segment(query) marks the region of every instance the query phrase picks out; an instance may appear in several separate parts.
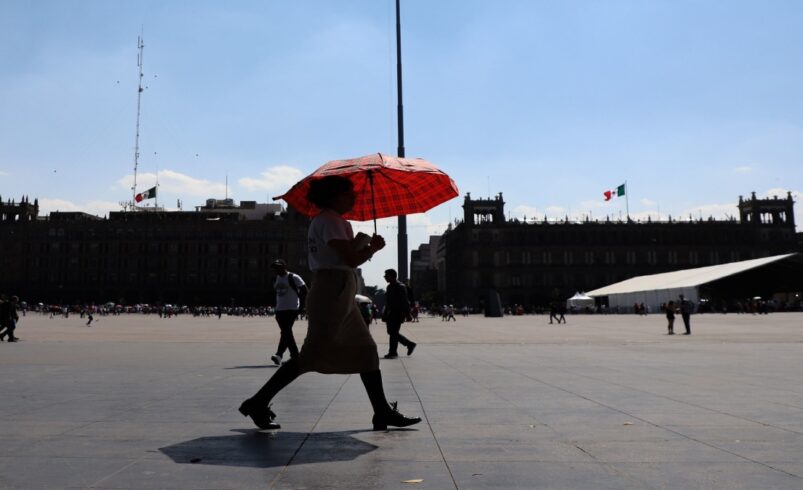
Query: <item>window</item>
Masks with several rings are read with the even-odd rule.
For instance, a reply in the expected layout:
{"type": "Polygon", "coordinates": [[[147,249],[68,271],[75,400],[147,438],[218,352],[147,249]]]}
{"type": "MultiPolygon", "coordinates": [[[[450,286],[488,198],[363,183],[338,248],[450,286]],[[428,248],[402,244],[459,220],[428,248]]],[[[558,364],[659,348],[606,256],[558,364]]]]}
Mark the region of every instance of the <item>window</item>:
{"type": "Polygon", "coordinates": [[[678,260],[677,259],[677,252],[675,251],[668,251],[667,254],[667,263],[672,265],[677,264],[678,260]]]}

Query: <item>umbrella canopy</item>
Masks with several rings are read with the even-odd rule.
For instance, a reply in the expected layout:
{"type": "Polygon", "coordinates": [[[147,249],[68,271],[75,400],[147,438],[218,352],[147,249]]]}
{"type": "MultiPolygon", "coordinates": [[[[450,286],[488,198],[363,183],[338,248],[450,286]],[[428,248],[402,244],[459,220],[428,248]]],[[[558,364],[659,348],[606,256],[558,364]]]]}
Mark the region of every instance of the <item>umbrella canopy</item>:
{"type": "Polygon", "coordinates": [[[401,158],[377,153],[353,159],[330,161],[294,185],[287,193],[273,199],[283,199],[298,211],[309,216],[315,216],[320,210],[306,198],[311,181],[332,175],[344,176],[352,181],[356,197],[355,207],[349,212],[342,216],[346,219],[362,221],[424,212],[457,196],[458,192],[456,184],[450,177],[426,160],[401,158]]]}

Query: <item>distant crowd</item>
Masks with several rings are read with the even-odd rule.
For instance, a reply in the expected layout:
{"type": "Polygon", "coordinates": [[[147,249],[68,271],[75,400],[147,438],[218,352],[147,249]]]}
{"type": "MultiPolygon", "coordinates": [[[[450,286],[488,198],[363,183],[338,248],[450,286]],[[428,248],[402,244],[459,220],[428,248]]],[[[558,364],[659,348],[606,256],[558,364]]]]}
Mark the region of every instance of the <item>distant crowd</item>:
{"type": "MultiPolygon", "coordinates": [[[[79,315],[82,319],[90,315],[109,316],[128,314],[154,315],[167,320],[178,316],[209,317],[233,316],[238,317],[270,317],[275,315],[275,308],[271,306],[196,306],[169,304],[159,305],[142,304],[126,305],[111,302],[103,304],[63,304],[28,303],[17,298],[3,295],[0,299],[0,324],[9,325],[16,322],[16,315],[24,316],[28,313],[35,313],[55,318],[79,315]]],[[[666,312],[667,304],[663,302],[655,311],[648,305],[637,303],[629,307],[600,305],[582,307],[568,306],[562,301],[554,301],[547,305],[536,305],[527,307],[521,304],[512,304],[503,308],[503,313],[508,316],[531,315],[547,315],[556,319],[566,314],[632,314],[643,315],[666,312]]],[[[694,313],[713,313],[762,314],[787,311],[803,311],[803,301],[785,303],[770,299],[752,298],[754,299],[714,302],[704,300],[694,305],[694,313]]],[[[448,304],[432,304],[426,307],[414,300],[411,304],[411,322],[418,322],[420,317],[439,318],[443,321],[456,321],[457,317],[483,313],[482,309],[448,304]]],[[[367,324],[379,321],[381,308],[377,304],[369,302],[359,305],[367,324]]]]}
{"type": "MultiPolygon", "coordinates": [[[[664,314],[667,308],[667,303],[663,303],[655,309],[643,303],[636,303],[631,306],[609,306],[604,304],[582,307],[568,306],[562,301],[556,301],[546,305],[537,305],[527,307],[521,304],[514,304],[506,306],[503,310],[505,315],[544,315],[548,314],[552,317],[567,314],[630,314],[645,315],[653,313],[664,314]]],[[[694,313],[710,313],[765,314],[776,312],[786,312],[803,311],[803,300],[783,302],[772,299],[753,298],[744,300],[720,301],[716,302],[703,299],[694,306],[694,313]]]]}
{"type": "Polygon", "coordinates": [[[78,315],[82,318],[89,315],[112,316],[127,314],[155,315],[159,317],[168,319],[178,316],[190,315],[196,317],[230,316],[251,317],[270,316],[274,315],[274,308],[270,306],[247,307],[243,306],[193,306],[168,304],[162,305],[137,304],[133,305],[126,305],[110,303],[101,305],[89,304],[82,305],[78,304],[71,304],[67,305],[38,303],[33,305],[21,301],[19,310],[23,316],[29,312],[41,314],[51,318],[60,317],[69,318],[70,315],[78,315]]]}

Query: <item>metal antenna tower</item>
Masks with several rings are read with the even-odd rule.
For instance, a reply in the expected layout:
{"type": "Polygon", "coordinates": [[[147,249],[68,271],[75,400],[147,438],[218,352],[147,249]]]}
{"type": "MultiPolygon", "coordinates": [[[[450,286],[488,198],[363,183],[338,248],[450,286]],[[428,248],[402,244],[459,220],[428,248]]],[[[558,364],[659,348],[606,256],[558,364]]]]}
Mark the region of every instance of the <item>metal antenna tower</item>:
{"type": "Polygon", "coordinates": [[[144,44],[142,36],[141,34],[138,38],[138,66],[139,70],[137,102],[136,131],[134,153],[134,177],[132,189],[132,208],[136,209],[136,197],[137,193],[136,189],[137,185],[137,175],[139,156],[140,156],[139,147],[141,103],[141,96],[143,91],[142,82],[144,76],[143,73],[143,58],[144,44]]]}

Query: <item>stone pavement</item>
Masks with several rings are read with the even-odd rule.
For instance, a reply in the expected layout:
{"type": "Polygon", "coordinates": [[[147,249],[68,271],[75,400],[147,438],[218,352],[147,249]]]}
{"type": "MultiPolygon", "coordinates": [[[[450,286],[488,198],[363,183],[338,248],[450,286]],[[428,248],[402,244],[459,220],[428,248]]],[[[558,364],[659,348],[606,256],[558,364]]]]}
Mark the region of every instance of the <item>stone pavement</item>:
{"type": "MultiPolygon", "coordinates": [[[[214,318],[102,317],[90,328],[77,317],[54,319],[28,314],[17,329],[22,342],[0,346],[0,488],[212,488],[351,488],[430,489],[476,488],[569,489],[803,489],[803,313],[763,315],[695,315],[692,336],[666,336],[662,316],[570,316],[568,325],[549,325],[545,316],[508,317],[501,319],[461,318],[450,324],[427,318],[402,330],[420,344],[413,357],[381,362],[386,391],[404,413],[421,415],[424,422],[407,430],[370,432],[371,409],[358,376],[305,374],[273,401],[283,430],[260,433],[236,410],[242,400],[253,393],[275,369],[268,361],[279,335],[273,319],[214,318]]],[[[384,353],[384,325],[371,327],[384,353]]],[[[304,321],[296,325],[297,337],[303,338],[304,321]]]]}

